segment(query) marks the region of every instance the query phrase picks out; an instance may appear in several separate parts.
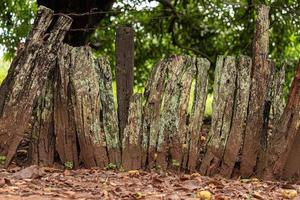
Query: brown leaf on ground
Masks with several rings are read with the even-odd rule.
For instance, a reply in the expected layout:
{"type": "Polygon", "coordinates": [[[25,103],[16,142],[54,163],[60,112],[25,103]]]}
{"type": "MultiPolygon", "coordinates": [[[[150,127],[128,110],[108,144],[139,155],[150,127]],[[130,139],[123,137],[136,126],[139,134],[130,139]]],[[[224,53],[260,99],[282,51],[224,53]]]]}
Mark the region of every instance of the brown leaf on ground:
{"type": "Polygon", "coordinates": [[[156,171],[147,172],[143,171],[126,172],[106,171],[98,168],[88,169],[69,170],[49,169],[45,170],[36,166],[33,166],[16,172],[5,170],[0,170],[0,199],[11,200],[36,200],[51,199],[55,200],[62,199],[140,199],[146,200],[167,199],[185,199],[190,200],[203,199],[226,200],[241,200],[254,199],[278,200],[290,198],[291,199],[300,199],[296,189],[300,186],[282,182],[266,182],[248,179],[249,181],[230,180],[219,177],[211,178],[197,174],[186,175],[175,173],[156,171]],[[43,171],[43,176],[39,173],[43,171]]]}

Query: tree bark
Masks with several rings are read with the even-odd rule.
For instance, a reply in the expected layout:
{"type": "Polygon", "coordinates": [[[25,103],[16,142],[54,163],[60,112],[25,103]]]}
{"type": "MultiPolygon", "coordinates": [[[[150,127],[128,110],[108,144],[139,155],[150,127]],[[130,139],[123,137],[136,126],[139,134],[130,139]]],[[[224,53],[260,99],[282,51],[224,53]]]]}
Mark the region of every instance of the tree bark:
{"type": "Polygon", "coordinates": [[[75,29],[72,31],[67,33],[65,40],[65,42],[73,46],[82,46],[87,44],[89,38],[92,34],[94,32],[93,28],[95,28],[99,23],[106,15],[105,13],[101,13],[89,15],[80,15],[80,14],[92,12],[102,12],[109,11],[112,7],[114,0],[100,0],[102,1],[96,0],[37,0],[37,4],[40,6],[45,6],[53,10],[55,14],[59,13],[68,14],[76,14],[71,16],[73,20],[72,24],[71,29],[75,29]],[[87,29],[85,30],[79,30],[81,29],[87,29]]]}

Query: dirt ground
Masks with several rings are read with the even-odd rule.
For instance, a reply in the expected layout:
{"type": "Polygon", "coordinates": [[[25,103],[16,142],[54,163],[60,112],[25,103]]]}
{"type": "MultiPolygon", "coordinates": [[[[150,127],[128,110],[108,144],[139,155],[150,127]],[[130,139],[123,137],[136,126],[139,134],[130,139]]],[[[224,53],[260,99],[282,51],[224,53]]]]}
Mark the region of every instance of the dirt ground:
{"type": "Polygon", "coordinates": [[[155,172],[135,171],[123,172],[108,170],[94,169],[65,170],[54,168],[40,168],[36,166],[23,169],[17,167],[9,170],[0,170],[0,199],[24,200],[77,199],[175,199],[208,199],[222,200],[237,199],[255,199],[264,200],[295,199],[300,199],[299,193],[300,186],[291,184],[284,182],[262,182],[255,178],[249,179],[227,180],[220,177],[210,178],[196,173],[192,174],[182,174],[163,172],[155,172]]]}

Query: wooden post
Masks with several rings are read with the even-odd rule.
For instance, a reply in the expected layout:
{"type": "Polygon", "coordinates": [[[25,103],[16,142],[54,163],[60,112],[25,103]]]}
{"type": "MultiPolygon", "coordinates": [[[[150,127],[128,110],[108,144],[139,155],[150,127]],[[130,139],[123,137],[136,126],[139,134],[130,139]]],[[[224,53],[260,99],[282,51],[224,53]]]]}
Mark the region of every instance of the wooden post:
{"type": "Polygon", "coordinates": [[[129,106],[130,99],[133,92],[133,80],[134,76],[133,72],[134,64],[134,32],[132,27],[126,27],[122,26],[117,28],[116,39],[116,70],[117,90],[118,112],[119,127],[120,141],[122,141],[124,129],[127,123],[128,114],[129,106]]]}

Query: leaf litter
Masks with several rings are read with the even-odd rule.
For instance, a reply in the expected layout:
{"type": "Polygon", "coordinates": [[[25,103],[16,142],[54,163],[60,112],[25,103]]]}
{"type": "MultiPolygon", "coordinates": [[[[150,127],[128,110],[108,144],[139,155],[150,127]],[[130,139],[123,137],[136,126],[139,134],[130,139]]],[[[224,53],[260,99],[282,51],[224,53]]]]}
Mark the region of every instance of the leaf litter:
{"type": "Polygon", "coordinates": [[[262,200],[299,199],[300,185],[282,182],[261,181],[255,178],[231,180],[220,177],[210,177],[202,176],[198,173],[188,174],[182,174],[169,172],[133,170],[126,172],[122,172],[114,170],[104,170],[96,168],[89,169],[65,170],[57,168],[31,166],[23,169],[17,168],[7,170],[3,169],[0,170],[0,199],[24,200],[63,199],[80,199],[84,200],[93,199],[150,199],[148,200],[165,199],[175,200],[184,199],[191,200],[195,199],[212,200],[229,200],[233,199],[244,200],[254,199],[262,200]]]}

